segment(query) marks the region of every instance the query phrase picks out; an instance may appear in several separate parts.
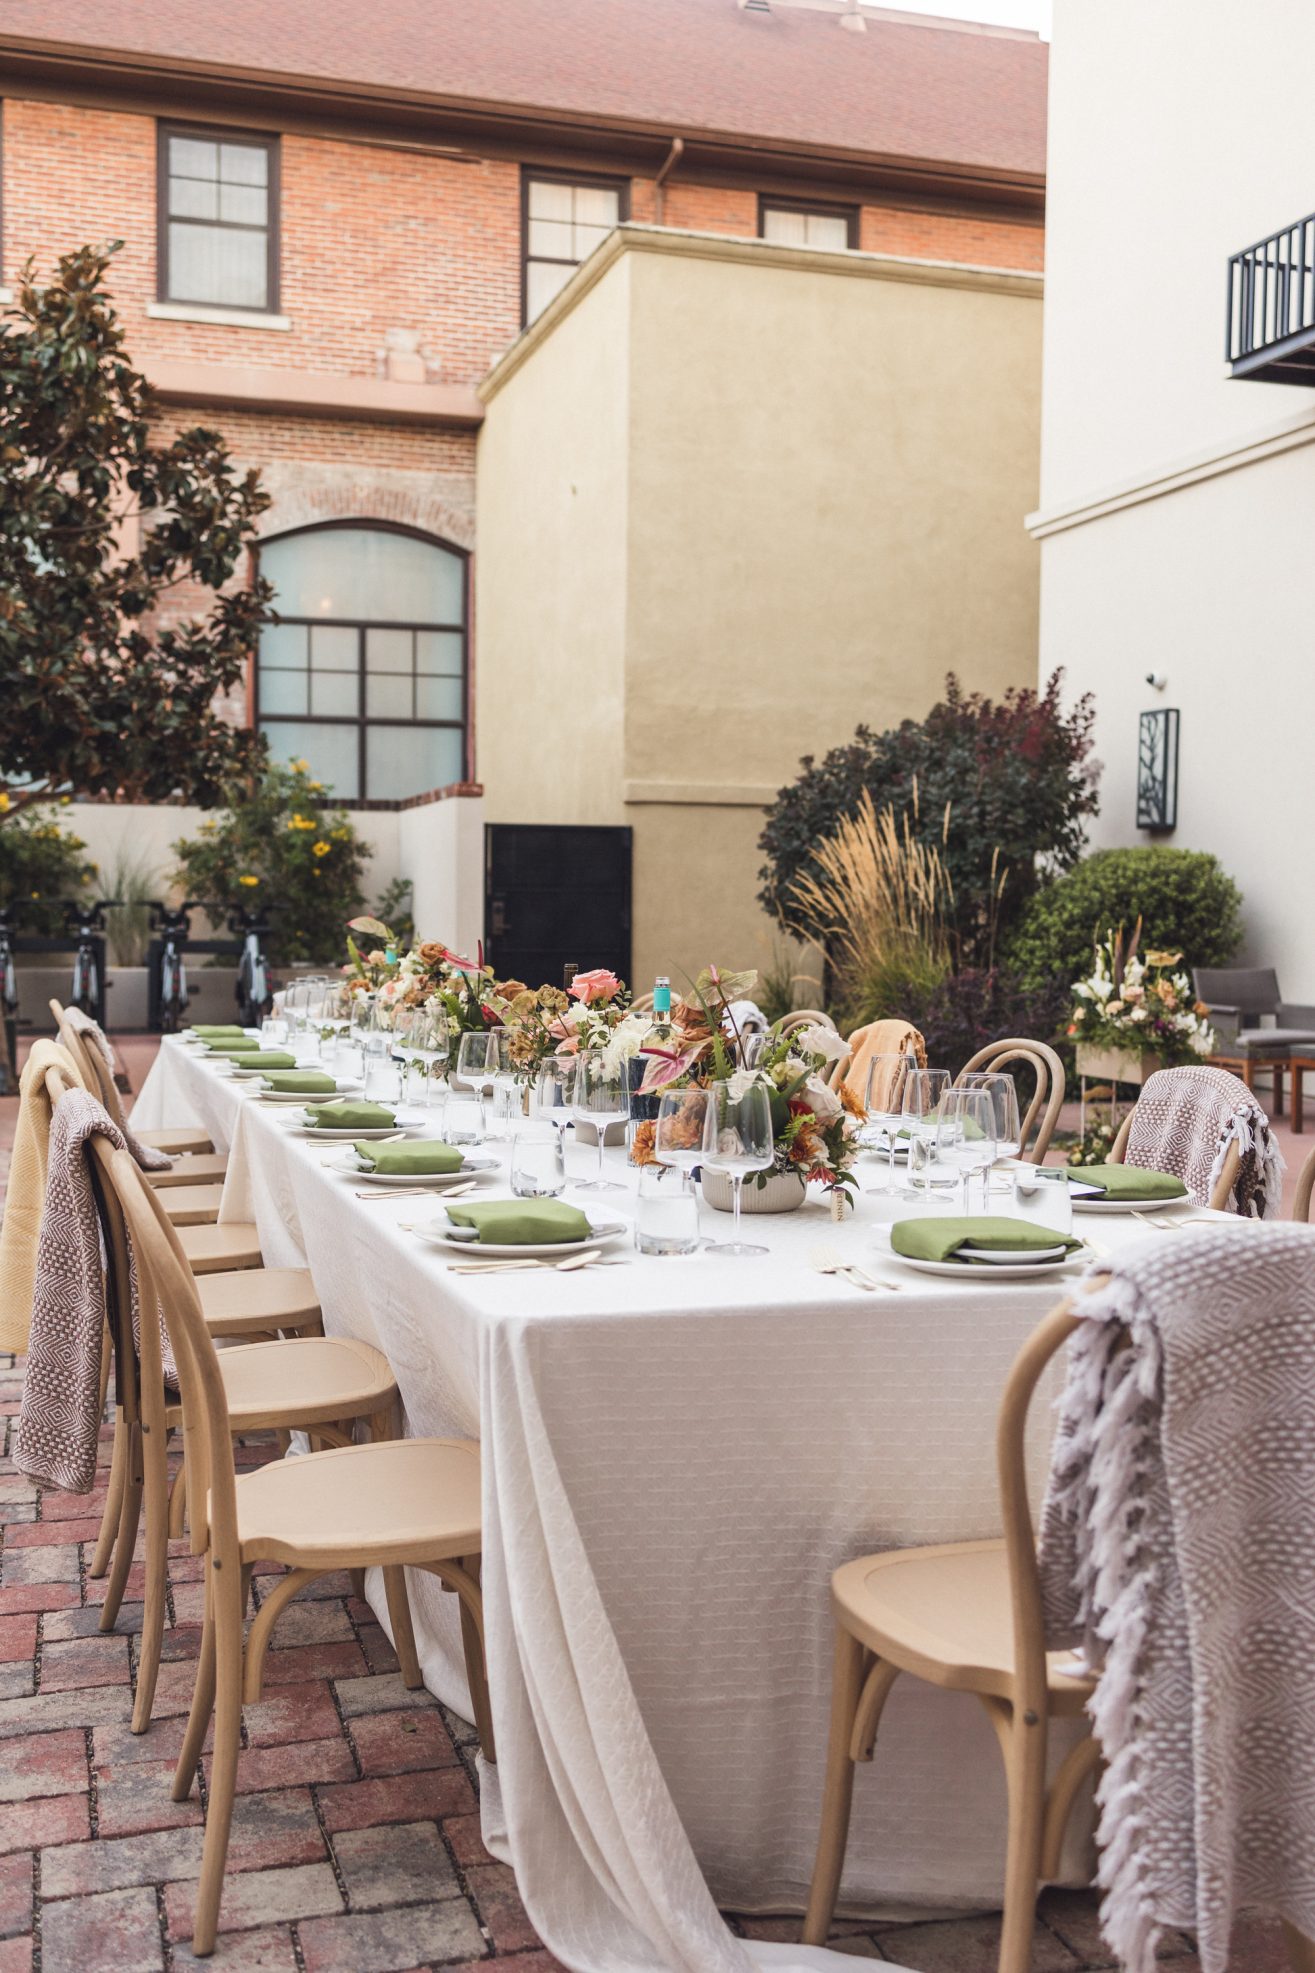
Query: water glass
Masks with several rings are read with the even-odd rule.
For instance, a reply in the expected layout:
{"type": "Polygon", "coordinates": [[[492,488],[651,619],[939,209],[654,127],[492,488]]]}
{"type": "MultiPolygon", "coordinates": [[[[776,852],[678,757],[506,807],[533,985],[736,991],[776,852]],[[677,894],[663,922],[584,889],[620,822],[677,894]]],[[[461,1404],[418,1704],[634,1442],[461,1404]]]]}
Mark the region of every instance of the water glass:
{"type": "Polygon", "coordinates": [[[525,1119],[520,1122],[512,1138],[510,1164],[510,1181],[513,1195],[523,1198],[550,1198],[560,1195],[566,1184],[564,1159],[561,1133],[548,1121],[541,1119],[525,1119]]]}
{"type": "Polygon", "coordinates": [[[697,1250],[700,1244],[697,1194],[690,1174],[672,1165],[644,1166],[640,1170],[634,1237],[637,1250],[646,1255],[688,1254],[697,1250]]]}
{"type": "Polygon", "coordinates": [[[776,1152],[769,1091],[765,1084],[753,1084],[737,1098],[731,1096],[729,1083],[714,1083],[705,1123],[703,1167],[727,1175],[732,1185],[733,1237],[730,1243],[716,1243],[715,1252],[737,1257],[765,1255],[767,1247],[740,1241],[741,1196],[744,1177],[770,1169],[776,1152]]]}
{"type": "Polygon", "coordinates": [[[995,1112],[997,1159],[1015,1159],[1021,1148],[1021,1132],[1016,1080],[1012,1075],[999,1072],[970,1072],[959,1076],[959,1087],[985,1089],[991,1095],[995,1112]]]}
{"type": "Polygon", "coordinates": [[[442,1107],[441,1134],[445,1141],[454,1144],[476,1144],[482,1142],[484,1131],[483,1101],[479,1091],[457,1083],[450,1083],[442,1107]]]}
{"type": "Polygon", "coordinates": [[[1072,1202],[1066,1169],[1022,1164],[1015,1170],[1013,1180],[1013,1210],[1017,1216],[1046,1227],[1065,1237],[1071,1235],[1073,1224],[1072,1202]]]}
{"type": "Polygon", "coordinates": [[[287,1042],[288,1030],[287,1020],[279,1016],[268,1016],[262,1020],[260,1028],[260,1045],[262,1049],[282,1049],[287,1042]]]}
{"type": "Polygon", "coordinates": [[[885,1182],[873,1190],[883,1193],[894,1191],[896,1141],[903,1117],[903,1091],[910,1064],[908,1057],[898,1052],[873,1056],[869,1066],[865,1096],[865,1117],[859,1131],[859,1141],[866,1149],[886,1152],[887,1174],[885,1182]]]}
{"type": "Polygon", "coordinates": [[[938,1104],[950,1083],[949,1073],[944,1070],[909,1068],[905,1076],[901,1105],[901,1133],[906,1136],[909,1148],[907,1182],[913,1190],[929,1194],[936,1166],[938,1104]]]}
{"type": "Polygon", "coordinates": [[[965,1214],[971,1211],[971,1178],[978,1173],[987,1174],[995,1160],[996,1150],[994,1101],[989,1090],[958,1086],[945,1090],[938,1103],[936,1133],[936,1154],[938,1162],[955,1170],[960,1176],[962,1184],[962,1209],[965,1214]]]}
{"type": "Polygon", "coordinates": [[[368,1101],[396,1105],[401,1099],[401,1063],[390,1054],[366,1053],[363,1096],[368,1101]]]}

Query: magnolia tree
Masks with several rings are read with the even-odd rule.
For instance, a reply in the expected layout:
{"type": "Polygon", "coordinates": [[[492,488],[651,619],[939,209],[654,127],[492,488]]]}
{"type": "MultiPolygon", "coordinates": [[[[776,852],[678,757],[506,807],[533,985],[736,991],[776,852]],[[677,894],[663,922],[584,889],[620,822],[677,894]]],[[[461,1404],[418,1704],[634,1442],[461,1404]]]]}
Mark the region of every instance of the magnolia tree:
{"type": "Polygon", "coordinates": [[[225,720],[215,701],[240,681],[262,625],[272,618],[268,583],[230,585],[269,499],[254,470],[238,476],[219,434],[198,427],[153,445],[148,381],[131,366],[105,280],[117,243],[65,255],[50,285],[37,287],[30,262],[20,278],[17,306],[0,321],[0,612],[0,781],[8,785],[0,803],[6,820],[56,791],[153,802],[179,797],[210,807],[264,756],[261,739],[225,720]],[[159,605],[178,590],[187,613],[165,623],[159,605]]]}

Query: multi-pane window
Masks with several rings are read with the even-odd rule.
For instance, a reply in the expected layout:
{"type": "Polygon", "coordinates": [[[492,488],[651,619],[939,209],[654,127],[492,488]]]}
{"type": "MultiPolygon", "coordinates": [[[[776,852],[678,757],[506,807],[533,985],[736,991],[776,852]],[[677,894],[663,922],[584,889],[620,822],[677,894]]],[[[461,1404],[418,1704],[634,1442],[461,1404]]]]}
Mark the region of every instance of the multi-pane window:
{"type": "Polygon", "coordinates": [[[168,302],[207,304],[267,312],[277,310],[277,139],[167,127],[160,129],[159,222],[160,298],[168,302]]]}
{"type": "Polygon", "coordinates": [[[529,176],[525,182],[524,314],[526,323],[532,322],[567,282],[575,269],[626,215],[625,188],[623,181],[579,180],[529,176]]]}
{"type": "Polygon", "coordinates": [[[856,214],[851,208],[813,206],[789,203],[771,203],[765,200],[760,205],[760,235],[764,240],[782,244],[834,250],[845,250],[857,244],[856,214]]]}
{"type": "Polygon", "coordinates": [[[466,695],[466,569],[464,555],[427,538],[364,524],[304,530],[262,545],[260,572],[273,583],[279,622],[262,631],[257,678],[257,719],[278,759],[304,758],[340,800],[399,800],[465,779],[466,695]]]}

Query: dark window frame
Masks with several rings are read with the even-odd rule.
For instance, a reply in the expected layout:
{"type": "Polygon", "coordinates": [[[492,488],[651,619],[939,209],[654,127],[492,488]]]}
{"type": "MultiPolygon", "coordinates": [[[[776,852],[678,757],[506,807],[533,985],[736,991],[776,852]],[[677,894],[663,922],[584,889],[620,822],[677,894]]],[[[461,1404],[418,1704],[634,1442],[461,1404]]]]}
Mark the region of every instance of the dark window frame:
{"type": "MultiPolygon", "coordinates": [[[[281,311],[281,137],[274,132],[162,119],[157,122],[156,227],[157,263],[157,301],[173,306],[217,308],[236,314],[278,315],[281,311]],[[169,144],[174,137],[195,138],[204,141],[237,143],[263,148],[267,154],[266,289],[266,302],[262,309],[249,304],[177,298],[169,294],[169,144]]],[[[218,229],[260,231],[231,222],[202,222],[218,229]]]]}
{"type": "MultiPolygon", "coordinates": [[[[760,192],[758,196],[757,237],[763,240],[765,218],[768,211],[779,211],[844,219],[846,226],[846,250],[857,250],[859,242],[860,208],[856,205],[774,196],[760,192]]],[[[814,248],[810,251],[827,250],[814,248]]]]}
{"type": "MultiPolygon", "coordinates": [[[[254,549],[255,573],[259,576],[261,548],[312,533],[347,530],[392,533],[416,539],[458,557],[461,564],[462,623],[454,624],[425,621],[395,621],[327,616],[311,617],[277,614],[278,624],[341,627],[357,630],[358,715],[317,715],[310,711],[309,683],[306,714],[262,714],[260,703],[261,664],[258,644],[251,662],[252,725],[258,732],[266,725],[314,723],[357,727],[358,794],[354,797],[334,797],[344,807],[398,805],[398,800],[369,794],[367,786],[367,729],[374,727],[422,728],[462,732],[462,781],[472,779],[471,688],[471,644],[470,625],[472,556],[469,550],[428,531],[392,521],[377,521],[367,516],[315,522],[264,536],[254,549]],[[368,629],[428,630],[461,635],[462,705],[461,720],[372,719],[365,713],[367,672],[365,634],[368,629]]],[[[416,677],[413,646],[413,706],[416,677]]],[[[310,679],[308,637],[306,677],[310,679]]]]}
{"type": "Polygon", "coordinates": [[[521,327],[528,327],[528,270],[532,259],[539,264],[577,267],[584,263],[529,253],[530,187],[532,182],[551,183],[611,190],[618,192],[618,226],[629,221],[631,202],[631,182],[629,178],[613,174],[578,172],[553,168],[539,168],[526,164],[521,169],[521,237],[520,241],[521,283],[521,327]]]}

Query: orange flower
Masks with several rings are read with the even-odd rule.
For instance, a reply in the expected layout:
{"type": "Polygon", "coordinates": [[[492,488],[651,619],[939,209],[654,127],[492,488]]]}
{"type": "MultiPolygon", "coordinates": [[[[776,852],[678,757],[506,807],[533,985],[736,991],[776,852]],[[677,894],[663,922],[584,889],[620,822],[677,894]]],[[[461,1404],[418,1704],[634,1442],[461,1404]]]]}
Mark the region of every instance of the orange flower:
{"type": "Polygon", "coordinates": [[[652,1120],[646,1120],[637,1124],[634,1134],[631,1151],[631,1162],[636,1165],[653,1165],[658,1162],[654,1152],[656,1132],[656,1123],[652,1120]]]}

